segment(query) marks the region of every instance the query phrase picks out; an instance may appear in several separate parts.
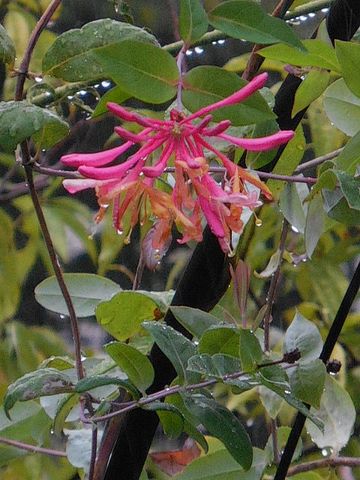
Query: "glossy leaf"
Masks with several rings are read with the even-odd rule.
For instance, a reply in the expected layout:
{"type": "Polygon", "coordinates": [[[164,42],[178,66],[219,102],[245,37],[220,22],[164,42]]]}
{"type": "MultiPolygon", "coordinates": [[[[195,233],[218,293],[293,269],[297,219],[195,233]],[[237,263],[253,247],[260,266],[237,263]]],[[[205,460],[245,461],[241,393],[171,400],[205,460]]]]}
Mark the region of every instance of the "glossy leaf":
{"type": "Polygon", "coordinates": [[[325,111],[329,119],[336,127],[349,136],[355,135],[360,130],[360,99],[349,90],[342,78],[331,84],[326,90],[324,96],[324,105],[325,111]]]}
{"type": "Polygon", "coordinates": [[[100,52],[94,52],[96,62],[100,64],[102,69],[106,75],[113,79],[115,83],[127,93],[136,98],[149,103],[163,103],[169,100],[175,96],[178,79],[179,74],[175,59],[166,51],[154,45],[133,40],[125,40],[117,45],[104,47],[100,52]]]}
{"type": "Polygon", "coordinates": [[[216,377],[221,379],[224,375],[228,375],[234,373],[241,372],[242,370],[240,360],[236,358],[229,355],[220,354],[216,354],[211,356],[207,354],[199,354],[201,355],[196,355],[190,358],[188,362],[188,369],[209,376],[216,377]]]}
{"type": "Polygon", "coordinates": [[[59,393],[68,392],[73,390],[73,386],[69,376],[60,371],[50,368],[42,369],[27,374],[17,380],[9,386],[4,401],[4,408],[5,412],[9,418],[9,410],[19,401],[25,401],[37,398],[41,396],[54,395],[59,393]]]}
{"type": "Polygon", "coordinates": [[[154,369],[149,359],[143,354],[135,348],[124,343],[116,342],[112,342],[104,346],[105,350],[121,369],[127,375],[129,379],[140,391],[145,392],[148,387],[153,383],[154,377],[154,369]]]}
{"type": "MultiPolygon", "coordinates": [[[[200,66],[190,70],[183,78],[184,85],[183,100],[184,106],[191,111],[196,111],[205,106],[222,100],[242,88],[247,83],[234,73],[215,66],[200,66]]],[[[263,122],[266,120],[273,119],[274,115],[261,94],[257,92],[245,101],[238,104],[222,108],[212,113],[214,119],[216,122],[226,119],[230,120],[234,126],[246,125],[263,122]]]]}
{"type": "Polygon", "coordinates": [[[334,49],[328,44],[318,39],[312,39],[310,40],[304,40],[302,43],[306,50],[307,51],[301,51],[288,45],[273,45],[260,50],[259,53],[263,57],[281,61],[287,63],[301,67],[317,67],[341,73],[341,69],[336,57],[334,49]]]}
{"type": "Polygon", "coordinates": [[[337,221],[346,225],[352,225],[356,226],[360,224],[360,212],[356,210],[350,208],[348,203],[345,197],[339,189],[333,191],[325,190],[323,192],[324,204],[324,208],[328,216],[333,219],[337,221]]]}
{"type": "Polygon", "coordinates": [[[226,34],[234,38],[241,39],[256,43],[265,44],[269,44],[282,42],[287,43],[301,49],[303,48],[301,43],[297,36],[286,23],[279,19],[270,16],[255,2],[244,0],[231,0],[222,3],[209,12],[209,21],[213,27],[222,31],[226,34]]]}
{"type": "MultiPolygon", "coordinates": [[[[64,274],[64,279],[67,286],[74,305],[75,310],[78,317],[87,317],[95,314],[96,306],[102,301],[109,299],[119,291],[120,287],[115,282],[100,276],[93,274],[74,273],[72,274],[64,274]]],[[[68,310],[55,276],[52,276],[42,281],[35,289],[35,298],[44,308],[63,315],[68,315],[68,310]]]]}
{"type": "Polygon", "coordinates": [[[281,193],[279,206],[281,211],[286,219],[290,224],[293,227],[300,233],[304,233],[308,205],[305,201],[306,197],[308,196],[309,190],[306,184],[300,183],[292,183],[288,182],[281,193]]]}
{"type": "Polygon", "coordinates": [[[170,309],[174,315],[178,322],[179,322],[191,333],[196,337],[200,338],[203,333],[210,328],[219,324],[219,320],[213,315],[207,312],[197,309],[189,307],[181,306],[171,306],[170,309]]]}
{"type": "Polygon", "coordinates": [[[285,334],[284,341],[284,348],[283,346],[284,353],[293,351],[297,348],[299,350],[301,355],[300,362],[307,362],[318,358],[321,352],[323,344],[321,336],[317,327],[298,312],[297,312],[285,334]]]}
{"type": "Polygon", "coordinates": [[[103,68],[102,64],[98,62],[98,57],[94,54],[102,55],[102,52],[108,47],[113,48],[121,42],[130,39],[157,44],[156,38],[146,31],[138,27],[125,23],[105,18],[85,24],[81,29],[73,29],[66,32],[59,36],[47,51],[43,59],[43,72],[70,82],[88,80],[95,78],[102,78],[108,73],[103,68]]]}
{"type": "Polygon", "coordinates": [[[36,135],[36,142],[40,144],[44,147],[50,147],[67,135],[69,128],[67,123],[50,110],[38,107],[30,104],[26,101],[10,101],[6,102],[0,102],[0,147],[6,152],[10,153],[14,151],[17,145],[29,137],[36,135]]]}
{"type": "Polygon", "coordinates": [[[268,263],[264,270],[259,273],[255,271],[254,274],[257,278],[261,278],[261,279],[270,277],[274,274],[278,267],[281,261],[281,254],[280,250],[276,250],[276,252],[272,254],[268,263]]]}
{"type": "Polygon", "coordinates": [[[358,165],[360,164],[360,131],[355,136],[348,141],[343,150],[335,160],[335,164],[339,170],[348,172],[350,174],[354,174],[358,165]]]}
{"type": "Polygon", "coordinates": [[[355,74],[357,70],[360,60],[360,44],[353,42],[348,42],[336,40],[335,44],[335,48],[336,54],[342,70],[342,75],[346,84],[353,94],[360,98],[360,81],[359,76],[355,74]]]}
{"type": "Polygon", "coordinates": [[[325,390],[321,400],[320,409],[318,410],[312,409],[313,413],[323,421],[324,425],[324,431],[322,432],[315,426],[309,422],[306,423],[306,427],[312,439],[319,448],[331,447],[336,454],[346,445],[352,432],[356,414],[353,403],[349,394],[334,378],[327,375],[325,385],[325,390]]]}
{"type": "Polygon", "coordinates": [[[212,328],[206,331],[205,332],[200,339],[198,348],[200,353],[207,353],[211,355],[218,353],[227,354],[236,357],[239,355],[239,349],[240,335],[239,331],[234,328],[233,327],[222,327],[218,327],[212,328]]]}
{"type": "Polygon", "coordinates": [[[15,58],[16,55],[15,46],[12,40],[5,29],[1,24],[0,26],[0,61],[7,64],[13,65],[15,58]]]}
{"type": "Polygon", "coordinates": [[[111,297],[111,300],[100,303],[96,309],[96,317],[99,324],[109,333],[118,340],[124,341],[131,337],[140,331],[142,322],[146,320],[150,320],[158,318],[158,316],[163,314],[171,300],[171,295],[166,292],[123,291],[111,297]]]}
{"type": "Polygon", "coordinates": [[[122,88],[116,86],[105,93],[97,104],[95,109],[92,115],[92,118],[95,118],[99,116],[108,112],[107,107],[107,102],[113,102],[118,104],[122,103],[130,97],[129,93],[124,92],[122,88]]]}
{"type": "Polygon", "coordinates": [[[184,424],[184,418],[182,414],[178,408],[174,405],[170,403],[157,401],[149,404],[144,407],[146,410],[156,411],[162,424],[167,428],[171,423],[171,428],[165,430],[164,428],[164,433],[171,438],[177,438],[183,432],[184,424]]]}
{"type": "Polygon", "coordinates": [[[193,356],[197,353],[195,344],[171,327],[163,324],[152,322],[146,322],[142,325],[150,334],[159,347],[172,363],[181,381],[188,379],[190,377],[187,371],[187,366],[189,358],[193,356]]]}
{"type": "Polygon", "coordinates": [[[53,426],[54,434],[61,437],[65,422],[71,420],[70,414],[73,410],[79,407],[80,398],[78,394],[63,395],[63,399],[59,401],[57,410],[56,411],[55,416],[53,420],[53,426]]]}
{"type": "Polygon", "coordinates": [[[319,359],[316,359],[309,362],[301,364],[288,370],[288,374],[292,393],[299,399],[304,402],[318,408],[320,407],[320,401],[323,393],[326,375],[326,368],[323,362],[319,359]]]}
{"type": "Polygon", "coordinates": [[[273,419],[275,419],[279,413],[282,407],[284,402],[283,398],[273,391],[266,387],[259,385],[258,389],[260,400],[269,416],[273,419]]]}
{"type": "Polygon", "coordinates": [[[87,377],[79,381],[78,382],[75,387],[75,391],[78,393],[84,393],[96,388],[107,385],[116,385],[126,390],[135,398],[139,398],[139,393],[136,389],[133,384],[126,380],[114,377],[103,375],[92,375],[89,377],[87,377]]]}
{"type": "Polygon", "coordinates": [[[243,371],[249,372],[255,370],[261,362],[263,357],[263,353],[258,339],[250,330],[241,329],[239,330],[240,336],[239,351],[240,359],[243,371]]]}
{"type": "Polygon", "coordinates": [[[309,72],[304,80],[296,91],[292,113],[293,118],[297,113],[306,108],[315,100],[320,97],[327,87],[329,82],[330,77],[330,73],[326,70],[312,70],[309,72]]]}
{"type": "Polygon", "coordinates": [[[180,6],[179,25],[180,35],[185,44],[189,46],[201,37],[208,30],[208,21],[206,13],[200,1],[201,0],[180,0],[180,6]]]}
{"type": "Polygon", "coordinates": [[[346,199],[348,203],[350,208],[360,210],[360,177],[354,177],[345,172],[335,170],[334,172],[340,184],[340,188],[346,199]]]}
{"type": "Polygon", "coordinates": [[[187,395],[184,399],[185,405],[197,419],[208,431],[213,436],[221,440],[229,452],[233,457],[245,470],[249,470],[251,466],[253,458],[253,453],[250,439],[246,431],[236,416],[214,400],[206,397],[200,394],[195,394],[191,396],[187,395]]]}

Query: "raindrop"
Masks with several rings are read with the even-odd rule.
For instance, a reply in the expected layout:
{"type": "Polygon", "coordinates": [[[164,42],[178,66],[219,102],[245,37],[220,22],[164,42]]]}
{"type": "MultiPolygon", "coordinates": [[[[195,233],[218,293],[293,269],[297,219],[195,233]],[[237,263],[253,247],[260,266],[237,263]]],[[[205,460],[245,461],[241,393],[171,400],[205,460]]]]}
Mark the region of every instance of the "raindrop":
{"type": "Polygon", "coordinates": [[[60,313],[60,318],[61,320],[65,319],[65,315],[61,314],[60,313]]]}
{"type": "Polygon", "coordinates": [[[299,231],[295,226],[291,226],[291,230],[296,233],[299,233],[299,231]]]}
{"type": "Polygon", "coordinates": [[[220,41],[219,39],[217,43],[220,45],[223,45],[225,43],[225,39],[220,39],[220,41]]]}
{"type": "Polygon", "coordinates": [[[85,96],[87,94],[86,90],[81,90],[76,93],[81,96],[85,96]]]}
{"type": "Polygon", "coordinates": [[[186,53],[187,56],[189,56],[193,54],[193,51],[191,50],[187,50],[186,53]]]}
{"type": "Polygon", "coordinates": [[[262,220],[260,218],[256,217],[255,221],[255,225],[258,227],[261,227],[263,223],[262,224],[262,220]]]}
{"type": "Polygon", "coordinates": [[[50,434],[53,435],[54,435],[55,431],[54,433],[54,429],[51,428],[50,430],[50,434]]]}
{"type": "Polygon", "coordinates": [[[288,390],[284,390],[284,393],[288,395],[290,395],[291,392],[288,390]]]}
{"type": "Polygon", "coordinates": [[[329,10],[329,8],[324,8],[320,10],[322,11],[320,12],[324,13],[327,13],[329,10]]]}
{"type": "Polygon", "coordinates": [[[117,229],[116,232],[118,235],[123,235],[123,230],[121,229],[117,229]]]}
{"type": "Polygon", "coordinates": [[[103,88],[107,88],[110,87],[111,83],[110,81],[103,81],[102,80],[101,85],[103,88]]]}
{"type": "Polygon", "coordinates": [[[204,49],[201,47],[198,46],[194,48],[195,52],[195,53],[200,54],[204,52],[204,49]]]}
{"type": "Polygon", "coordinates": [[[69,100],[73,100],[74,97],[72,95],[68,95],[67,98],[69,100]]]}
{"type": "Polygon", "coordinates": [[[44,80],[43,79],[41,76],[37,76],[33,79],[35,79],[35,82],[40,83],[44,80]]]}
{"type": "Polygon", "coordinates": [[[300,17],[300,21],[304,21],[303,22],[307,20],[308,17],[305,15],[301,15],[300,17]]]}
{"type": "Polygon", "coordinates": [[[312,12],[307,15],[311,18],[313,18],[317,15],[316,14],[312,12]]]}

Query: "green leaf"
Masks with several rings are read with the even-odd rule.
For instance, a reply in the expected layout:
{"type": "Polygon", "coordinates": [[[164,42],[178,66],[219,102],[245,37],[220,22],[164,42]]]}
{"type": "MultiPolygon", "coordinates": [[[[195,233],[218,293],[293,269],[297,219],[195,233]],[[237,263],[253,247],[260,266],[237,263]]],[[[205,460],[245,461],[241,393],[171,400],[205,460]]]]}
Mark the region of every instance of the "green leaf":
{"type": "Polygon", "coordinates": [[[108,112],[107,108],[106,106],[108,102],[112,102],[118,104],[122,103],[131,96],[126,92],[124,92],[122,88],[116,86],[105,93],[97,104],[95,109],[92,115],[92,118],[95,118],[99,116],[108,112]]]}
{"type": "Polygon", "coordinates": [[[200,353],[207,353],[211,355],[218,353],[228,354],[236,358],[239,354],[239,350],[240,334],[238,330],[232,327],[223,326],[225,327],[221,327],[211,328],[204,333],[200,339],[198,349],[200,353]]]}
{"type": "Polygon", "coordinates": [[[245,470],[249,470],[251,466],[253,458],[253,454],[252,447],[249,436],[237,417],[224,407],[215,401],[200,394],[184,396],[185,405],[190,411],[207,430],[213,436],[221,440],[229,452],[233,457],[245,470]]]}
{"type": "Polygon", "coordinates": [[[260,399],[266,411],[272,419],[275,419],[278,415],[284,402],[283,398],[273,391],[262,385],[259,385],[258,390],[260,399]]]}
{"type": "Polygon", "coordinates": [[[105,47],[99,52],[94,52],[95,61],[100,64],[104,73],[114,80],[117,85],[127,93],[136,98],[149,103],[163,103],[169,100],[175,96],[179,74],[175,59],[166,51],[156,46],[138,41],[132,40],[125,40],[117,45],[105,47]]]}
{"type": "Polygon", "coordinates": [[[164,428],[164,432],[167,436],[169,434],[170,438],[178,438],[183,431],[184,423],[184,418],[182,414],[178,408],[170,403],[155,401],[143,407],[147,410],[156,411],[162,424],[166,425],[167,432],[164,428]],[[171,428],[168,427],[171,425],[171,428]]]}
{"type": "Polygon", "coordinates": [[[240,336],[239,351],[242,370],[247,372],[254,371],[261,362],[263,358],[263,354],[258,338],[249,330],[241,329],[239,330],[240,336]]]}
{"type": "Polygon", "coordinates": [[[53,145],[65,136],[66,136],[69,130],[68,124],[50,110],[38,107],[30,104],[26,101],[10,101],[8,102],[0,102],[0,147],[6,152],[10,153],[14,151],[17,145],[27,138],[37,134],[35,141],[45,147],[49,147],[53,145]]]}
{"type": "Polygon", "coordinates": [[[333,219],[337,221],[346,225],[352,225],[356,226],[360,224],[360,215],[359,211],[350,208],[348,203],[346,199],[342,193],[340,189],[337,189],[333,191],[323,190],[324,208],[328,216],[333,219]]]}
{"type": "Polygon", "coordinates": [[[317,39],[312,39],[310,40],[304,40],[302,43],[306,50],[307,51],[301,51],[296,48],[291,47],[287,45],[275,45],[263,48],[258,52],[261,56],[275,60],[280,60],[280,61],[301,67],[319,67],[328,70],[332,70],[338,73],[341,73],[341,69],[336,56],[335,51],[329,44],[317,39]]]}
{"type": "Polygon", "coordinates": [[[349,393],[333,378],[327,375],[325,385],[325,389],[321,401],[319,410],[312,409],[312,412],[323,421],[324,425],[323,433],[311,423],[306,422],[306,428],[312,439],[319,448],[331,447],[334,451],[334,455],[337,455],[342,448],[346,445],[352,433],[356,415],[355,409],[349,393]]]}
{"type": "Polygon", "coordinates": [[[309,193],[309,190],[306,184],[300,183],[292,183],[288,182],[281,193],[279,206],[281,211],[288,222],[300,233],[304,233],[308,205],[305,200],[309,193]]]}
{"type": "Polygon", "coordinates": [[[293,350],[298,349],[301,355],[300,362],[307,362],[318,358],[322,350],[323,343],[321,336],[317,327],[298,312],[296,312],[295,316],[285,334],[283,349],[284,353],[293,351],[293,350]]]}
{"type": "Polygon", "coordinates": [[[313,198],[308,205],[304,233],[306,254],[310,259],[324,230],[324,212],[322,199],[320,194],[316,194],[313,198]]]}
{"type": "Polygon", "coordinates": [[[188,359],[197,353],[195,344],[193,343],[183,335],[171,327],[163,324],[152,322],[145,322],[143,326],[150,334],[159,347],[172,363],[181,381],[188,380],[192,377],[187,370],[188,359]]]}
{"type": "MultiPolygon", "coordinates": [[[[64,279],[73,302],[76,313],[78,317],[85,317],[94,315],[96,307],[100,302],[109,299],[121,289],[115,282],[100,276],[93,274],[76,273],[70,274],[64,274],[64,279]]],[[[41,282],[35,289],[35,298],[44,308],[63,315],[68,315],[67,307],[55,276],[51,276],[41,282]]]]}
{"type": "Polygon", "coordinates": [[[335,48],[336,54],[342,70],[342,75],[349,89],[358,97],[360,97],[360,80],[358,76],[354,74],[357,70],[360,60],[360,46],[358,43],[348,42],[337,40],[335,42],[335,48]]]}
{"type": "Polygon", "coordinates": [[[281,253],[279,249],[278,248],[271,256],[267,265],[264,270],[259,273],[255,270],[254,273],[255,277],[258,278],[262,279],[271,277],[274,274],[278,267],[281,261],[281,253]]]}
{"type": "Polygon", "coordinates": [[[83,428],[81,429],[76,429],[72,430],[68,429],[64,430],[64,432],[67,438],[66,447],[66,453],[68,461],[75,467],[83,469],[87,472],[89,471],[90,462],[92,450],[92,428],[83,428]]]}
{"type": "Polygon", "coordinates": [[[19,401],[25,401],[45,396],[59,394],[57,393],[69,392],[73,390],[73,385],[69,377],[62,372],[51,368],[45,368],[27,374],[17,380],[9,386],[4,401],[4,409],[6,414],[10,419],[9,410],[19,401]]]}
{"type": "Polygon", "coordinates": [[[326,375],[326,368],[323,362],[319,359],[316,359],[309,362],[301,364],[288,370],[288,374],[292,393],[299,399],[304,402],[318,408],[320,407],[320,401],[323,393],[326,375]]]}
{"type": "Polygon", "coordinates": [[[282,42],[292,45],[299,49],[303,49],[301,42],[289,26],[283,21],[269,15],[255,2],[243,0],[231,0],[222,3],[209,12],[209,21],[213,27],[222,31],[229,36],[239,39],[243,39],[254,43],[267,44],[282,42]]]}
{"type": "Polygon", "coordinates": [[[113,296],[111,300],[100,303],[96,309],[96,317],[99,324],[109,333],[118,340],[124,341],[131,337],[140,331],[142,322],[146,320],[151,320],[157,318],[159,309],[163,314],[167,307],[165,301],[170,303],[170,295],[166,292],[123,291],[113,296]]]}
{"type": "Polygon", "coordinates": [[[219,448],[195,460],[186,468],[184,472],[177,475],[176,479],[179,480],[250,480],[260,480],[267,463],[266,457],[263,451],[255,447],[253,451],[254,456],[251,468],[245,472],[241,466],[237,463],[225,448],[219,448]]]}
{"type": "Polygon", "coordinates": [[[292,113],[293,118],[297,113],[306,108],[315,100],[320,97],[327,87],[329,82],[330,77],[330,73],[326,70],[322,69],[323,70],[311,70],[307,75],[304,81],[300,85],[296,91],[292,113]]]}
{"type": "Polygon", "coordinates": [[[84,393],[96,388],[107,385],[116,385],[123,388],[127,391],[135,398],[139,398],[139,393],[135,387],[130,382],[126,380],[114,377],[103,375],[92,375],[89,377],[87,377],[79,381],[78,382],[75,387],[75,391],[78,393],[84,393]]]}
{"type": "Polygon", "coordinates": [[[65,424],[71,412],[75,407],[79,405],[80,398],[78,394],[71,394],[63,396],[62,400],[59,401],[58,405],[53,422],[53,426],[54,434],[58,436],[61,436],[65,424]]]}
{"type": "Polygon", "coordinates": [[[174,315],[177,321],[181,323],[191,334],[199,338],[209,328],[214,326],[219,325],[219,320],[213,315],[207,312],[197,309],[189,307],[181,306],[171,306],[170,309],[174,315]]]}
{"type": "Polygon", "coordinates": [[[199,354],[201,355],[196,355],[190,358],[188,362],[188,370],[197,372],[202,374],[221,379],[224,375],[228,375],[233,373],[242,372],[241,364],[239,359],[228,355],[220,354],[216,354],[211,356],[207,354],[199,354]]]}
{"type": "MultiPolygon", "coordinates": [[[[291,431],[291,428],[285,426],[277,427],[277,441],[278,445],[277,446],[279,451],[282,452],[284,449],[291,431]]],[[[265,448],[265,452],[269,452],[271,460],[272,464],[274,460],[273,441],[272,437],[270,434],[265,448]]],[[[296,446],[292,459],[295,461],[302,455],[303,444],[302,443],[302,439],[300,438],[296,446]]]]}
{"type": "Polygon", "coordinates": [[[154,369],[149,359],[143,354],[135,348],[124,343],[116,342],[112,342],[104,346],[105,350],[121,369],[127,375],[129,379],[140,391],[145,392],[148,387],[153,383],[154,377],[154,369]]]}
{"type": "Polygon", "coordinates": [[[1,24],[0,26],[0,62],[8,64],[13,65],[15,60],[16,54],[15,46],[12,40],[5,29],[1,24]]]}
{"type": "Polygon", "coordinates": [[[360,210],[360,177],[355,177],[345,172],[334,170],[334,172],[339,181],[341,191],[342,191],[348,203],[350,208],[360,210]]]}
{"type": "Polygon", "coordinates": [[[68,31],[57,37],[55,41],[48,50],[43,59],[43,73],[71,82],[85,80],[87,81],[93,78],[102,78],[106,76],[107,72],[103,69],[103,65],[99,62],[97,54],[101,56],[104,51],[109,48],[114,48],[123,41],[129,39],[157,44],[155,37],[144,30],[138,27],[106,18],[85,24],[81,29],[73,29],[68,31]]]}
{"type": "Polygon", "coordinates": [[[347,135],[349,136],[353,136],[360,130],[360,99],[351,92],[346,85],[343,79],[341,78],[330,85],[326,90],[324,96],[324,107],[326,114],[331,122],[339,129],[347,135]]]}
{"type": "Polygon", "coordinates": [[[180,6],[179,25],[180,35],[186,46],[189,46],[201,37],[208,30],[208,21],[206,13],[200,1],[201,0],[180,0],[180,6]]]}
{"type": "Polygon", "coordinates": [[[340,154],[334,161],[336,165],[339,170],[348,172],[350,174],[354,174],[357,168],[360,163],[360,131],[355,136],[348,141],[343,150],[340,154]]]}
{"type": "MultiPolygon", "coordinates": [[[[236,74],[215,66],[200,66],[190,70],[184,77],[183,103],[186,108],[193,112],[198,110],[203,107],[222,100],[242,88],[247,82],[243,80],[236,74]]],[[[248,125],[262,122],[274,118],[274,114],[260,93],[256,92],[251,97],[237,105],[220,108],[212,113],[214,121],[218,122],[225,119],[230,120],[234,126],[248,125]]]]}

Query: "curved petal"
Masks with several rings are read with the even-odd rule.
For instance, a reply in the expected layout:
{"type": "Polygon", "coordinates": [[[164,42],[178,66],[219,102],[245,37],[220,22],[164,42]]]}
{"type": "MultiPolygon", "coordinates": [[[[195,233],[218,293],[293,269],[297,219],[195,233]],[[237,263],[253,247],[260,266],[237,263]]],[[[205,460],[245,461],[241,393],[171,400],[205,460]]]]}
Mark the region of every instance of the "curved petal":
{"type": "Polygon", "coordinates": [[[227,141],[232,144],[240,147],[247,150],[252,151],[263,151],[271,149],[280,145],[286,143],[294,137],[294,132],[289,130],[284,130],[276,133],[272,135],[265,137],[253,138],[249,139],[241,138],[234,137],[225,133],[220,133],[217,137],[227,141]]]}
{"type": "Polygon", "coordinates": [[[118,147],[112,149],[94,153],[77,153],[69,154],[64,156],[60,159],[62,163],[69,166],[78,167],[84,165],[98,166],[102,166],[112,162],[120,155],[125,152],[133,145],[133,141],[129,141],[124,144],[118,147]]]}

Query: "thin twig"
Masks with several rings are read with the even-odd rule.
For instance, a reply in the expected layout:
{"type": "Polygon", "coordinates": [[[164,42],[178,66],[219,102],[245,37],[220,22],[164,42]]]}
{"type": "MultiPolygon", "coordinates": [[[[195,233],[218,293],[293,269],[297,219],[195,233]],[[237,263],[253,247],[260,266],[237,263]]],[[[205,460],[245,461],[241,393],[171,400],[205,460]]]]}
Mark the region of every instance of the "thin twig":
{"type": "Polygon", "coordinates": [[[323,468],[330,467],[346,466],[353,467],[360,467],[360,458],[344,457],[330,457],[326,458],[310,461],[306,463],[299,464],[292,467],[288,470],[287,476],[292,476],[301,473],[323,468]]]}
{"type": "Polygon", "coordinates": [[[96,424],[92,424],[92,434],[91,451],[90,464],[89,469],[88,480],[93,480],[94,478],[95,467],[96,461],[97,447],[97,443],[98,429],[96,424]]]}
{"type": "Polygon", "coordinates": [[[271,279],[267,300],[267,309],[264,316],[264,348],[266,352],[270,352],[270,327],[272,312],[273,305],[275,301],[278,286],[280,277],[281,267],[282,258],[285,250],[285,243],[288,231],[288,222],[284,220],[280,238],[279,249],[279,263],[275,272],[271,279]]]}
{"type": "Polygon", "coordinates": [[[0,437],[0,444],[4,444],[24,450],[35,453],[37,453],[54,456],[59,457],[67,457],[67,456],[66,452],[46,448],[38,447],[33,445],[18,441],[14,440],[12,440],[2,437],[0,437]]]}
{"type": "Polygon", "coordinates": [[[315,158],[309,161],[305,162],[301,164],[295,169],[295,173],[299,173],[319,165],[327,161],[337,157],[343,150],[344,148],[342,147],[329,153],[315,158]]]}

